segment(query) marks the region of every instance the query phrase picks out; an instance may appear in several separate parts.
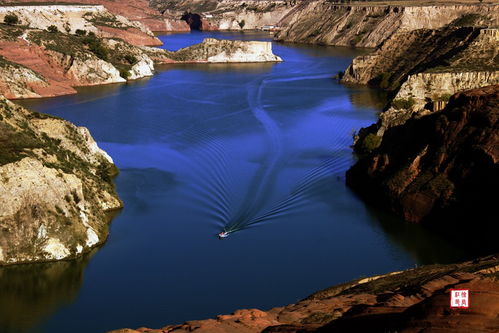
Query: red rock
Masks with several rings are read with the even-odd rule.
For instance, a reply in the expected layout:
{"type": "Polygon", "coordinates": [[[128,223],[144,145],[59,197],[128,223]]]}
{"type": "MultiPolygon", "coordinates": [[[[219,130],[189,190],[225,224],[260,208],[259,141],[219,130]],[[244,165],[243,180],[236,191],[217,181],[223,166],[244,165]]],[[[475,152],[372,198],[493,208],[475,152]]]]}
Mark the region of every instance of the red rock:
{"type": "Polygon", "coordinates": [[[347,184],[369,200],[387,208],[400,215],[409,221],[426,223],[442,230],[461,231],[467,235],[467,242],[477,241],[483,249],[483,245],[497,243],[490,237],[498,232],[496,205],[497,198],[493,196],[499,186],[498,164],[499,158],[499,84],[456,94],[452,97],[444,110],[416,119],[409,120],[405,124],[388,129],[384,134],[380,147],[360,159],[347,173],[347,184]]]}
{"type": "MultiPolygon", "coordinates": [[[[266,312],[255,309],[239,310],[229,315],[221,315],[214,319],[192,321],[179,325],[166,326],[159,330],[138,329],[142,332],[151,333],[155,332],[242,333],[278,333],[347,332],[464,332],[496,332],[499,325],[499,281],[487,276],[495,274],[499,263],[499,256],[491,256],[474,261],[453,265],[440,265],[423,267],[394,274],[385,275],[364,283],[355,282],[349,283],[349,287],[343,288],[340,295],[328,296],[329,292],[336,293],[341,285],[324,290],[300,302],[283,307],[272,309],[266,312]],[[459,289],[470,289],[470,309],[451,310],[449,304],[449,292],[450,288],[459,289]]],[[[122,333],[118,330],[109,333],[122,333]]]]}

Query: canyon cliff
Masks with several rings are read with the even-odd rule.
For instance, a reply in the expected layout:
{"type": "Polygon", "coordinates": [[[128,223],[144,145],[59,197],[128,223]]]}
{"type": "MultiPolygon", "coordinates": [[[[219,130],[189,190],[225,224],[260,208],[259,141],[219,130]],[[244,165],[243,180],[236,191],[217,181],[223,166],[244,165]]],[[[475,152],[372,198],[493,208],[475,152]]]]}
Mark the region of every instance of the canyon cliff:
{"type": "Polygon", "coordinates": [[[444,109],[418,119],[407,120],[405,124],[389,128],[384,132],[380,146],[362,156],[358,162],[347,172],[347,184],[369,201],[374,202],[393,211],[409,221],[424,223],[432,227],[453,232],[463,232],[472,240],[479,241],[482,248],[493,247],[499,227],[496,218],[495,205],[499,176],[499,85],[496,85],[454,94],[444,109]]]}
{"type": "Polygon", "coordinates": [[[181,18],[184,13],[191,13],[191,15],[198,15],[196,22],[190,21],[190,26],[195,30],[252,30],[259,29],[264,26],[276,25],[295,5],[296,1],[272,0],[255,0],[241,1],[237,0],[207,1],[203,0],[185,1],[175,1],[153,0],[149,4],[164,14],[162,15],[170,18],[170,22],[174,22],[174,18],[181,18]]]}
{"type": "Polygon", "coordinates": [[[0,7],[0,21],[3,22],[5,15],[16,15],[19,19],[19,24],[28,28],[45,30],[50,26],[56,26],[60,32],[74,33],[78,30],[83,30],[94,33],[98,36],[103,37],[121,38],[133,45],[162,45],[161,41],[144,25],[137,21],[132,21],[123,16],[114,14],[101,5],[75,5],[73,1],[71,5],[56,5],[46,4],[34,5],[30,0],[29,5],[22,5],[4,6],[0,7]]]}
{"type": "Polygon", "coordinates": [[[499,30],[489,28],[485,29],[470,27],[447,27],[442,29],[434,30],[423,29],[395,34],[372,54],[355,58],[344,74],[341,82],[351,84],[370,84],[393,92],[394,97],[387,110],[381,114],[376,133],[380,137],[387,128],[402,124],[413,116],[422,116],[443,108],[452,94],[461,91],[499,83],[499,30]]]}
{"type": "Polygon", "coordinates": [[[122,204],[116,194],[111,178],[116,172],[116,168],[107,154],[99,148],[86,128],[75,126],[63,120],[46,115],[29,111],[0,96],[0,207],[0,265],[57,260],[72,258],[82,255],[105,241],[107,237],[109,219],[107,212],[120,208],[122,204]]]}
{"type": "Polygon", "coordinates": [[[240,332],[244,333],[351,332],[419,332],[429,330],[441,332],[469,332],[473,331],[494,332],[499,325],[499,321],[496,315],[499,310],[499,284],[497,280],[499,271],[499,256],[490,256],[459,264],[423,266],[419,268],[356,280],[322,290],[294,304],[263,311],[256,309],[239,310],[229,315],[220,315],[213,319],[191,321],[177,325],[169,325],[159,329],[140,328],[115,330],[109,333],[159,333],[178,332],[221,333],[240,332]],[[470,309],[449,309],[449,294],[451,289],[470,289],[470,309]]]}
{"type": "MultiPolygon", "coordinates": [[[[76,1],[70,0],[59,0],[56,4],[65,4],[74,5],[75,3],[90,6],[100,5],[108,11],[121,19],[125,18],[133,22],[133,26],[129,26],[126,30],[122,28],[119,30],[113,30],[114,33],[130,36],[128,40],[131,44],[143,45],[161,45],[160,41],[153,38],[154,36],[147,30],[158,31],[165,31],[164,19],[159,12],[149,7],[149,2],[146,0],[129,0],[125,1],[103,0],[80,0],[76,1]],[[137,24],[139,22],[142,24],[137,24]]],[[[2,0],[0,3],[7,4],[14,4],[19,5],[24,3],[28,6],[40,3],[40,6],[49,2],[45,0],[2,0]]],[[[106,22],[102,22],[101,26],[105,26],[106,22]]]]}
{"type": "Polygon", "coordinates": [[[377,47],[394,34],[400,32],[405,32],[422,29],[439,29],[464,17],[478,17],[477,21],[493,22],[493,25],[497,25],[498,13],[498,6],[490,5],[472,5],[452,4],[430,5],[377,5],[371,6],[367,4],[338,5],[329,1],[320,0],[318,1],[302,1],[289,13],[277,23],[282,29],[276,36],[277,40],[288,42],[308,43],[326,45],[366,47],[371,48],[377,47]]]}

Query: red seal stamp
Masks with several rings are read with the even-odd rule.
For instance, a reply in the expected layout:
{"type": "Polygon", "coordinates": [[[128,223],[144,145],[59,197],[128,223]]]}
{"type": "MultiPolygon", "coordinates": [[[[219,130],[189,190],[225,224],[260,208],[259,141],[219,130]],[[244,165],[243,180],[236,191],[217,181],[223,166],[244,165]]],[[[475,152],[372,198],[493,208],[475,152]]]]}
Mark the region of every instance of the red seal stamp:
{"type": "Polygon", "coordinates": [[[465,289],[451,289],[450,292],[450,307],[453,308],[468,308],[469,306],[469,290],[465,289]]]}

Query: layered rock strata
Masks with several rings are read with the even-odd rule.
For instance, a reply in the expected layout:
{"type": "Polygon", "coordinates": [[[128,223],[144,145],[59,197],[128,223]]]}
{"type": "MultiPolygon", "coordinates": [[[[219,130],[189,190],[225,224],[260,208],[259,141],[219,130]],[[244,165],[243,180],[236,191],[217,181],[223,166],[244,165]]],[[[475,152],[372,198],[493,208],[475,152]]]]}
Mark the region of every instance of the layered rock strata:
{"type": "Polygon", "coordinates": [[[104,242],[107,238],[109,217],[107,212],[120,208],[122,204],[116,194],[111,178],[116,172],[112,159],[98,147],[86,128],[75,126],[63,120],[46,115],[29,111],[0,97],[0,208],[0,265],[57,260],[78,257],[104,242]]]}
{"type": "Polygon", "coordinates": [[[179,332],[219,333],[238,332],[249,333],[294,332],[378,332],[412,332],[424,330],[466,332],[470,331],[493,332],[499,323],[496,314],[499,310],[498,284],[499,259],[496,255],[454,265],[432,265],[400,272],[360,279],[320,291],[297,303],[265,311],[255,309],[239,310],[229,315],[220,315],[213,319],[191,321],[178,325],[171,325],[158,329],[145,328],[116,330],[111,333],[156,333],[179,332]],[[470,309],[449,310],[449,292],[453,289],[470,289],[470,309]]]}
{"type": "Polygon", "coordinates": [[[238,62],[271,62],[282,60],[273,54],[271,43],[265,42],[230,41],[207,39],[202,43],[174,52],[156,48],[134,46],[122,40],[113,38],[101,38],[91,34],[71,34],[24,28],[19,26],[0,25],[0,73],[4,74],[0,79],[0,93],[9,98],[31,98],[55,96],[76,93],[75,87],[125,82],[153,75],[155,61],[159,63],[215,63],[238,62]]]}
{"type": "Polygon", "coordinates": [[[78,30],[84,30],[88,32],[92,32],[102,37],[114,37],[123,39],[128,42],[135,45],[162,45],[161,41],[145,26],[141,23],[137,21],[130,21],[126,17],[109,12],[103,5],[36,5],[30,4],[21,6],[4,6],[0,7],[0,21],[2,21],[6,15],[15,15],[20,19],[20,24],[28,28],[45,30],[50,26],[55,26],[60,31],[68,33],[74,33],[78,30]]]}
{"type": "Polygon", "coordinates": [[[277,24],[283,28],[276,37],[280,41],[331,45],[364,47],[373,48],[379,46],[394,34],[422,29],[438,29],[450,24],[455,23],[462,25],[458,20],[471,21],[473,25],[484,26],[498,26],[499,6],[491,5],[465,5],[459,4],[445,5],[403,6],[395,5],[391,6],[383,5],[370,6],[362,4],[342,5],[323,0],[317,1],[302,1],[277,24]]]}
{"type": "Polygon", "coordinates": [[[396,92],[387,110],[380,115],[380,121],[376,128],[376,134],[381,137],[387,128],[400,125],[412,117],[420,117],[442,109],[452,94],[460,91],[482,87],[499,83],[499,30],[492,29],[448,27],[440,30],[429,30],[425,29],[395,34],[372,54],[355,58],[344,74],[342,83],[369,84],[396,92]]]}
{"type": "Polygon", "coordinates": [[[198,15],[201,22],[199,30],[251,30],[260,29],[265,26],[276,26],[281,19],[286,16],[295,5],[297,1],[269,0],[250,0],[246,1],[230,0],[224,0],[220,1],[212,0],[177,1],[151,0],[151,6],[161,12],[169,24],[173,27],[179,27],[178,18],[181,18],[184,13],[190,13],[194,15],[198,15]]]}

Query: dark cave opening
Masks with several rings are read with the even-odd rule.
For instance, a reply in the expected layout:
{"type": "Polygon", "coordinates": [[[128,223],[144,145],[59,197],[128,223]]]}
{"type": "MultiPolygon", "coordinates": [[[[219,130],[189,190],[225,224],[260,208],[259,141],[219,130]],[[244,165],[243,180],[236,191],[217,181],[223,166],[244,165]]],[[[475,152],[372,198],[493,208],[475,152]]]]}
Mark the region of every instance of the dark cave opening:
{"type": "Polygon", "coordinates": [[[191,30],[202,30],[202,23],[201,16],[198,14],[187,12],[186,12],[182,15],[181,19],[185,21],[189,24],[191,30]]]}

